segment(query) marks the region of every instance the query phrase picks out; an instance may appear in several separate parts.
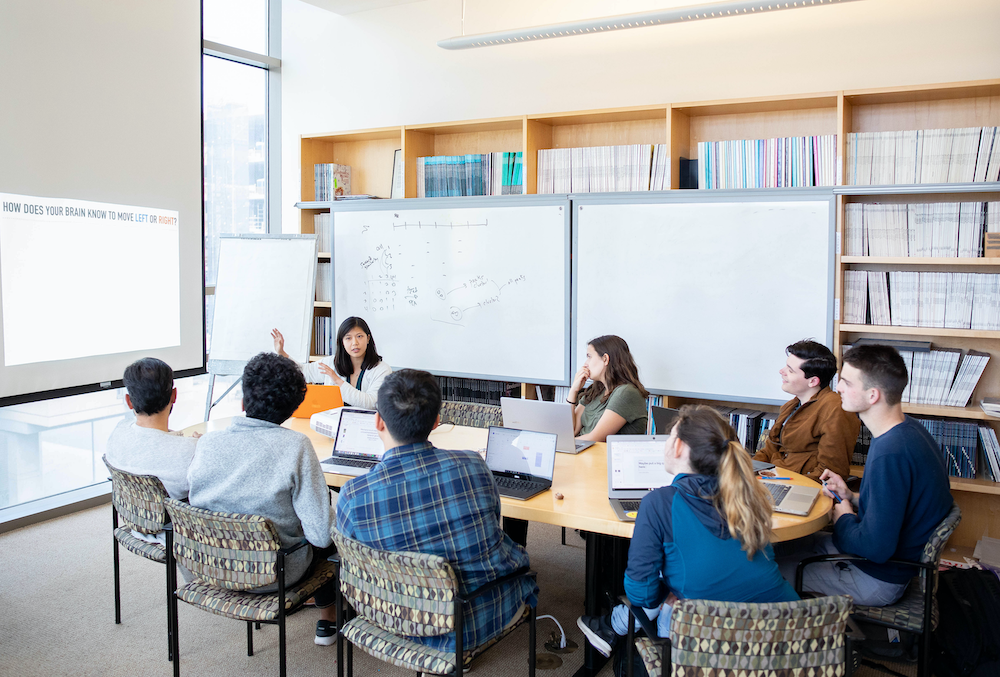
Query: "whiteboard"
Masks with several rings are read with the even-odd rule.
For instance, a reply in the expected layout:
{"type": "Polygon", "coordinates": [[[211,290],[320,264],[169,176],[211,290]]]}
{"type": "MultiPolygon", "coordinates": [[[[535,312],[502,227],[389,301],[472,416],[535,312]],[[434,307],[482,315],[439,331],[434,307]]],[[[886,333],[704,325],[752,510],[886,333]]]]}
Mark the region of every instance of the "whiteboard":
{"type": "Polygon", "coordinates": [[[569,202],[565,197],[501,197],[422,199],[419,205],[400,200],[333,205],[333,313],[335,327],[348,316],[360,316],[368,322],[379,353],[391,366],[424,369],[435,374],[565,385],[569,380],[569,251],[570,247],[569,202]]]}
{"type": "Polygon", "coordinates": [[[242,365],[259,352],[273,351],[272,328],[279,328],[285,339],[285,351],[298,363],[308,362],[313,316],[313,305],[317,259],[317,243],[315,235],[222,235],[220,242],[219,261],[209,359],[209,371],[220,374],[242,373],[242,365]]]}
{"type": "Polygon", "coordinates": [[[784,403],[789,396],[781,390],[778,371],[785,361],[784,347],[807,337],[832,346],[834,200],[830,190],[806,190],[780,196],[773,191],[715,191],[673,196],[574,197],[574,366],[583,364],[587,342],[600,335],[617,334],[627,341],[638,365],[640,379],[649,391],[671,395],[761,403],[784,403]]]}

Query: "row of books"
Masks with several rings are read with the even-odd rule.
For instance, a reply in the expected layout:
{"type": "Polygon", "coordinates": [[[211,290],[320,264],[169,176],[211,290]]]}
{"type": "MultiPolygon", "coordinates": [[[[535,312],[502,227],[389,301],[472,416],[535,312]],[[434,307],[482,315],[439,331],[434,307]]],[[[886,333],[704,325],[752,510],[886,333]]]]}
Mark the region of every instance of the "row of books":
{"type": "Polygon", "coordinates": [[[351,194],[351,166],[332,163],[316,163],[314,169],[315,201],[329,201],[335,198],[351,194]]]}
{"type": "Polygon", "coordinates": [[[317,263],[316,280],[316,293],[315,300],[319,302],[328,302],[332,301],[331,295],[332,293],[332,266],[331,262],[321,262],[317,263]]]}
{"type": "Polygon", "coordinates": [[[950,202],[944,203],[886,204],[848,203],[845,213],[845,256],[896,257],[953,257],[970,258],[983,256],[984,232],[1000,232],[1000,202],[950,202]]]}
{"type": "Polygon", "coordinates": [[[964,354],[958,349],[935,349],[927,351],[916,351],[900,350],[900,354],[907,366],[909,381],[902,395],[902,401],[911,403],[963,407],[968,405],[990,358],[989,354],[971,350],[964,354]]]}
{"type": "Polygon", "coordinates": [[[844,323],[851,324],[967,329],[1000,331],[1000,274],[932,272],[846,270],[844,278],[844,323]]]}
{"type": "Polygon", "coordinates": [[[516,383],[468,378],[443,377],[439,376],[437,380],[442,393],[442,399],[447,401],[470,402],[486,404],[499,405],[501,397],[521,397],[521,383],[516,383]]]}
{"type": "Polygon", "coordinates": [[[968,127],[962,128],[850,133],[847,138],[847,185],[878,185],[999,181],[1000,177],[1000,141],[996,127],[968,127]]]}
{"type": "Polygon", "coordinates": [[[979,424],[979,434],[985,460],[984,467],[985,474],[987,478],[994,482],[1000,482],[1000,443],[997,438],[996,431],[991,427],[984,424],[979,424]]]}
{"type": "Polygon", "coordinates": [[[537,192],[547,194],[665,190],[669,187],[669,158],[665,144],[633,144],[625,145],[538,150],[537,192]]]}
{"type": "Polygon", "coordinates": [[[939,445],[944,459],[947,471],[949,476],[968,478],[975,478],[978,470],[979,442],[979,425],[971,421],[962,421],[918,418],[917,420],[924,426],[939,445]]]}
{"type": "Polygon", "coordinates": [[[330,350],[334,340],[332,318],[328,316],[314,316],[313,350],[315,355],[327,355],[331,354],[330,350]]]}
{"type": "Polygon", "coordinates": [[[788,137],[754,140],[736,140],[698,143],[699,178],[698,188],[709,189],[768,188],[818,186],[833,186],[837,181],[836,164],[837,154],[835,134],[822,136],[788,137]]]}
{"type": "Polygon", "coordinates": [[[318,252],[332,252],[332,229],[333,223],[332,214],[328,212],[319,213],[314,216],[314,232],[317,238],[318,244],[318,252]]]}
{"type": "Polygon", "coordinates": [[[522,152],[496,152],[492,153],[446,156],[417,157],[417,197],[436,197],[523,194],[524,188],[522,152]]]}
{"type": "Polygon", "coordinates": [[[762,448],[769,431],[773,426],[778,414],[748,409],[721,407],[717,407],[720,413],[727,418],[736,432],[741,444],[752,454],[762,448]]]}

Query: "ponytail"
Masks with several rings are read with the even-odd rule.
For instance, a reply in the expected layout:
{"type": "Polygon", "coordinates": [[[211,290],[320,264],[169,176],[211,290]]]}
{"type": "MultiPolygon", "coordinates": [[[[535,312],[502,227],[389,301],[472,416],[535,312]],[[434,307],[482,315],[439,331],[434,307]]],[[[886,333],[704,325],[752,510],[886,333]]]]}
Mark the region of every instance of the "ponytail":
{"type": "Polygon", "coordinates": [[[740,541],[748,559],[752,559],[756,552],[764,550],[771,540],[771,503],[766,489],[756,479],[750,456],[738,441],[731,439],[722,453],[718,464],[719,491],[714,500],[716,508],[722,512],[727,522],[730,535],[740,541]]]}

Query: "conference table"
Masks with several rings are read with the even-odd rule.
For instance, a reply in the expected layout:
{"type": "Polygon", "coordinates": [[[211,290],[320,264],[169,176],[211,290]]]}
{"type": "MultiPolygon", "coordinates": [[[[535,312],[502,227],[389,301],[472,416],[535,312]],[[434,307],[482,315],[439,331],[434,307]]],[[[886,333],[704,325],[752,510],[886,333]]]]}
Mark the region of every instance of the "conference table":
{"type": "MultiPolygon", "coordinates": [[[[605,443],[597,443],[578,454],[557,453],[552,489],[525,501],[501,497],[501,512],[503,516],[580,530],[586,537],[585,612],[589,615],[599,614],[606,593],[619,594],[627,549],[623,541],[607,537],[631,538],[635,523],[619,521],[607,498],[607,449],[605,443]]],[[[809,514],[802,516],[773,513],[772,518],[773,542],[796,539],[818,531],[828,523],[833,500],[821,493],[809,514]]],[[[488,429],[442,424],[430,434],[430,441],[439,448],[473,450],[485,455],[488,429]]],[[[308,419],[291,418],[282,425],[309,437],[319,459],[328,458],[332,454],[333,439],[311,430],[308,419]]],[[[591,677],[599,672],[606,659],[585,643],[584,664],[574,677],[591,677]]],[[[186,435],[225,429],[232,420],[228,416],[184,429],[186,435]]],[[[816,482],[802,475],[780,468],[778,476],[790,478],[781,482],[795,485],[818,486],[816,482]]],[[[338,489],[352,477],[325,472],[327,484],[338,489]]]]}

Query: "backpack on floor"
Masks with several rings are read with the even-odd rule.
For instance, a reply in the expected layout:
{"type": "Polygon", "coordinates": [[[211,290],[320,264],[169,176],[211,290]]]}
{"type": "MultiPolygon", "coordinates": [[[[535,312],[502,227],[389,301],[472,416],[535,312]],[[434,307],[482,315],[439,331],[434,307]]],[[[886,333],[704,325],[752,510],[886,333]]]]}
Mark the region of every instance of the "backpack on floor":
{"type": "Polygon", "coordinates": [[[940,677],[986,677],[1000,674],[1000,580],[993,572],[976,569],[952,569],[940,573],[937,596],[940,616],[934,636],[934,673],[940,677]]]}

